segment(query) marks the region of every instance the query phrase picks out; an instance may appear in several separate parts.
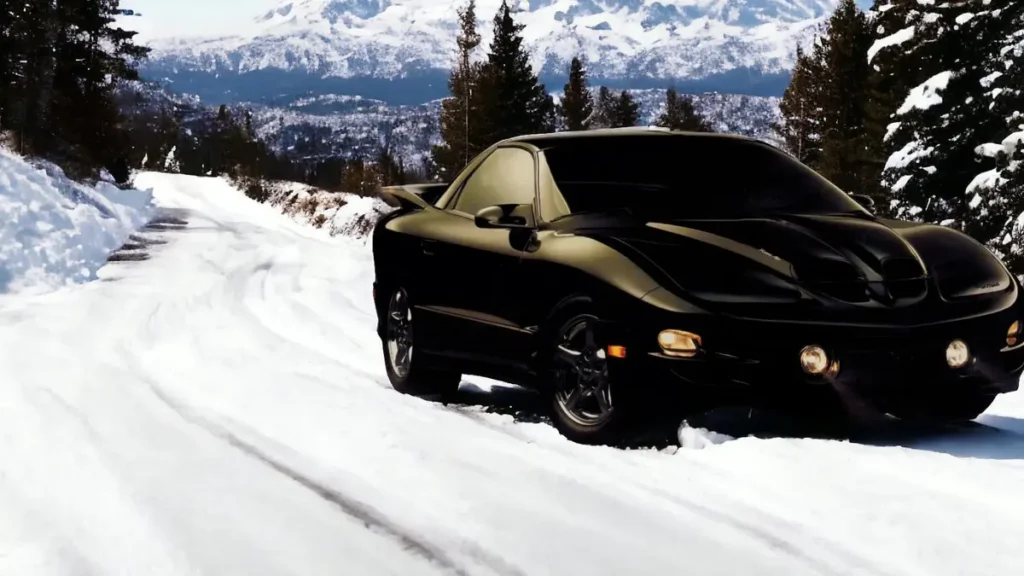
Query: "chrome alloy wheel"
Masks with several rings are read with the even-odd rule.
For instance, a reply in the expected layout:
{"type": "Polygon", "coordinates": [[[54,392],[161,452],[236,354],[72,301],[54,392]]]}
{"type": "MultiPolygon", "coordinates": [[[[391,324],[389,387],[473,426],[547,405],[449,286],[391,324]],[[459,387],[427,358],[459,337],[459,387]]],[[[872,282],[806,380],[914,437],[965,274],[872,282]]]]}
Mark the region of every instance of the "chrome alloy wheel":
{"type": "Polygon", "coordinates": [[[399,287],[393,294],[389,304],[386,327],[386,338],[389,366],[397,377],[404,378],[409,374],[413,353],[412,312],[407,293],[399,287]]]}
{"type": "Polygon", "coordinates": [[[555,390],[556,400],[566,416],[581,426],[597,426],[610,419],[614,411],[606,353],[602,347],[596,345],[593,326],[597,319],[589,316],[582,316],[573,320],[563,328],[555,350],[555,390]]]}

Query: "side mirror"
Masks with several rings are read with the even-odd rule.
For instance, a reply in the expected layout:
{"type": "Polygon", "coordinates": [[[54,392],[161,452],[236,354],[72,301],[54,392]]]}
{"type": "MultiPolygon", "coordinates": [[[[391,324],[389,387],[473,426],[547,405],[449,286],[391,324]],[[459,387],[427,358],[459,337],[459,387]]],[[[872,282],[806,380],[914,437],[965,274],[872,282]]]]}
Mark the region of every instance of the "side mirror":
{"type": "Polygon", "coordinates": [[[851,194],[851,198],[867,209],[870,210],[874,209],[875,205],[874,199],[870,196],[862,194],[851,194]]]}
{"type": "Polygon", "coordinates": [[[486,207],[480,210],[475,216],[475,223],[477,227],[491,229],[535,229],[535,223],[532,204],[505,204],[486,207]]]}

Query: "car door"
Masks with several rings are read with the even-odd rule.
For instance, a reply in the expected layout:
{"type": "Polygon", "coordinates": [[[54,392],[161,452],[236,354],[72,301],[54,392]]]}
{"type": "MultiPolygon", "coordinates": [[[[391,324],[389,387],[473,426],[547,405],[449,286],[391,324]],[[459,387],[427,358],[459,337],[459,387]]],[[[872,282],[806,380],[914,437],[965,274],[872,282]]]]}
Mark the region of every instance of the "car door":
{"type": "Polygon", "coordinates": [[[510,318],[514,300],[519,297],[517,274],[523,247],[523,230],[479,228],[473,217],[483,208],[506,204],[535,205],[536,172],[534,154],[528,149],[517,146],[497,147],[469,176],[444,210],[451,217],[424,237],[424,254],[431,277],[420,279],[421,283],[431,283],[432,304],[425,307],[424,312],[429,315],[430,347],[435,352],[489,364],[498,364],[513,367],[523,362],[519,351],[524,349],[523,340],[530,334],[510,318]]]}

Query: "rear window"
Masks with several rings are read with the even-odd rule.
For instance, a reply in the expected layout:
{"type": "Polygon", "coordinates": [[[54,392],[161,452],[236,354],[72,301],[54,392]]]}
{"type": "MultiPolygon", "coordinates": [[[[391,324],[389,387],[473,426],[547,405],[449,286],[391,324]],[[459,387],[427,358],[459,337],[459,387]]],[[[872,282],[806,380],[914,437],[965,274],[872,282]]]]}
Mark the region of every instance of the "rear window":
{"type": "Polygon", "coordinates": [[[642,135],[555,140],[541,144],[551,176],[565,203],[558,201],[555,217],[583,213],[624,211],[640,217],[665,221],[685,219],[721,219],[753,217],[775,213],[808,214],[848,213],[862,210],[846,193],[790,156],[770,146],[756,142],[721,137],[642,135]]]}

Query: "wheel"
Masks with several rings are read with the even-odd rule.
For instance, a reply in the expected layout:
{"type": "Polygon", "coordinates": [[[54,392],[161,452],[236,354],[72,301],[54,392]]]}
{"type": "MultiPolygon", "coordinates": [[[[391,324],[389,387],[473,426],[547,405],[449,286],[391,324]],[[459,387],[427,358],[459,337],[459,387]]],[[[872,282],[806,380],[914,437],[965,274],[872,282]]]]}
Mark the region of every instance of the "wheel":
{"type": "Polygon", "coordinates": [[[595,338],[595,327],[598,317],[589,313],[578,313],[560,323],[549,343],[551,363],[549,374],[553,399],[554,422],[558,430],[570,440],[585,444],[621,444],[627,437],[628,409],[624,406],[609,372],[605,349],[595,338]]]}
{"type": "Polygon", "coordinates": [[[415,347],[415,340],[413,328],[413,311],[408,294],[403,288],[399,287],[393,292],[389,302],[385,320],[385,335],[382,342],[387,375],[393,387],[401,393],[413,395],[446,395],[457,391],[462,375],[455,372],[430,368],[424,364],[422,359],[414,355],[415,347]]]}

